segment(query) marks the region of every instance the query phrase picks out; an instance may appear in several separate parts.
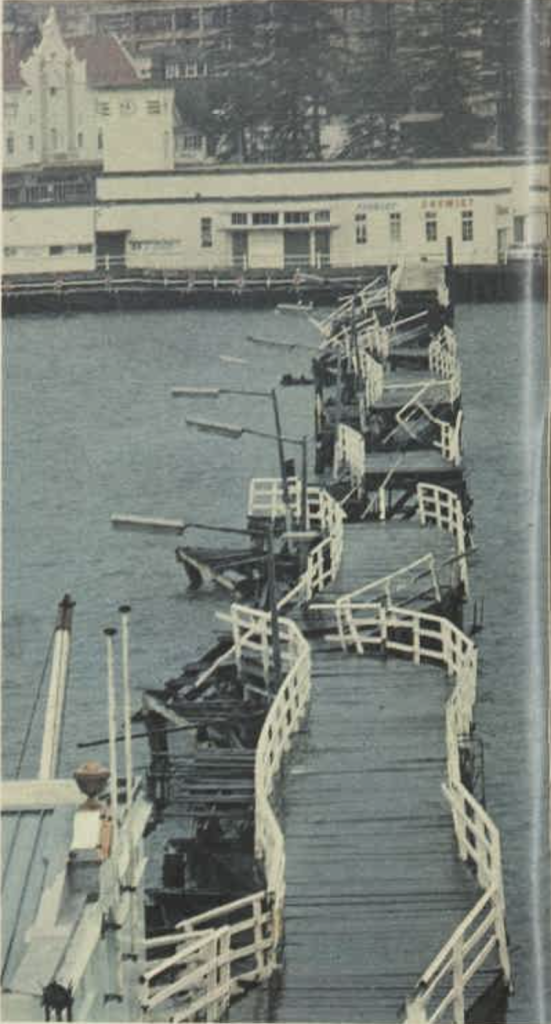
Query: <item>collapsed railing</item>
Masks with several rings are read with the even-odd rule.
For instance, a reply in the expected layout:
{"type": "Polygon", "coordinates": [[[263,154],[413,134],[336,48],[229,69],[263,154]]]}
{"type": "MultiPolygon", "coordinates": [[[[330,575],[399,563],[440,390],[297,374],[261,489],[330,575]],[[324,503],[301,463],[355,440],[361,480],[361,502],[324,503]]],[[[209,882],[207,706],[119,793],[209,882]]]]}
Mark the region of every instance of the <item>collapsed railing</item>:
{"type": "Polygon", "coordinates": [[[423,974],[408,1005],[408,1020],[432,1024],[449,1018],[444,1016],[452,1008],[454,1024],[464,1024],[466,987],[495,951],[506,983],[510,984],[511,974],[505,922],[505,907],[499,831],[486,811],[464,784],[461,771],[461,749],[472,734],[477,672],[477,652],[473,641],[446,618],[397,606],[348,600],[338,604],[336,611],[337,639],[344,650],[351,647],[362,654],[366,646],[412,658],[416,665],[423,661],[443,666],[456,684],[446,706],[447,779],[442,789],[450,805],[460,858],[473,864],[483,894],[423,974]]]}
{"type": "MultiPolygon", "coordinates": [[[[277,955],[282,936],[282,916],[285,892],[285,859],[284,838],[270,801],[277,773],[306,709],[311,685],[310,647],[296,624],[281,616],[278,620],[280,655],[284,673],[263,725],[255,753],[255,856],[262,865],[266,883],[264,889],[179,922],[171,934],[145,940],[146,951],[173,948],[174,952],[155,961],[143,974],[142,1008],[147,1019],[155,1019],[159,1007],[163,1007],[163,1018],[176,1022],[219,1019],[225,1012],[232,998],[243,990],[243,986],[267,979],[277,967],[277,955]]],[[[247,674],[261,675],[268,691],[274,684],[274,653],[270,613],[234,604],[229,615],[234,641],[232,648],[214,664],[196,685],[202,686],[222,664],[234,664],[238,675],[246,681],[247,674]]]]}
{"type": "Polygon", "coordinates": [[[388,305],[390,296],[389,286],[385,283],[383,277],[378,277],[359,290],[343,299],[325,318],[320,320],[313,317],[309,318],[311,322],[325,338],[329,338],[333,334],[335,325],[341,320],[345,320],[356,312],[367,313],[377,307],[388,305]]]}

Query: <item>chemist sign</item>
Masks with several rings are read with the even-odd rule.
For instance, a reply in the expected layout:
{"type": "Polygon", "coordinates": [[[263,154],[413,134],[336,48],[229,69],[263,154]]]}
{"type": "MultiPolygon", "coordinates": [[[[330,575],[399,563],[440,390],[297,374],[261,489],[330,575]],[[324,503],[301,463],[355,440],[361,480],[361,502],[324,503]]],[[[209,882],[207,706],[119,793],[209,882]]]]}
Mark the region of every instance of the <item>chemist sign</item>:
{"type": "Polygon", "coordinates": [[[463,209],[469,209],[473,207],[473,197],[449,197],[427,198],[422,200],[421,205],[421,209],[431,209],[431,210],[448,208],[463,209]]]}

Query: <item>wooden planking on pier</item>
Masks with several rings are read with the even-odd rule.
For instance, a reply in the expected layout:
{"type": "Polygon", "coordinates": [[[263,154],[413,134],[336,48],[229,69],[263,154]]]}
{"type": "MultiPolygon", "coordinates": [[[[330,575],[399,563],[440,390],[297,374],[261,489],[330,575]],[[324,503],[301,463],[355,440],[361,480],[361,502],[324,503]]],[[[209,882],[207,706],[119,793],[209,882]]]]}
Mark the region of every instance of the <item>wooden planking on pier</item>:
{"type": "MultiPolygon", "coordinates": [[[[305,735],[283,784],[283,821],[286,843],[285,967],[280,991],[269,1007],[271,1021],[396,1021],[419,976],[477,899],[477,884],[458,859],[450,814],[440,788],[445,776],[444,704],[450,688],[444,673],[435,667],[331,652],[321,639],[313,643],[313,691],[305,735]]],[[[232,1015],[235,1020],[253,1019],[253,1009],[238,1003],[232,1015]]]]}
{"type": "MultiPolygon", "coordinates": [[[[420,975],[475,902],[478,894],[476,883],[458,859],[450,812],[440,787],[446,775],[445,704],[451,688],[445,673],[436,667],[395,660],[346,654],[320,637],[312,641],[312,697],[304,732],[281,787],[281,810],[286,846],[285,964],[280,986],[251,994],[233,1008],[232,1020],[396,1022],[420,975]]],[[[431,551],[442,561],[454,552],[450,536],[413,522],[388,524],[345,524],[343,561],[337,581],[319,597],[323,602],[391,572],[431,551]]]]}
{"type": "Polygon", "coordinates": [[[341,568],[336,581],[319,596],[319,603],[330,602],[337,596],[347,593],[396,571],[432,552],[437,562],[441,564],[454,556],[455,550],[453,539],[448,534],[433,527],[422,527],[417,520],[380,523],[371,521],[360,523],[344,524],[344,547],[341,568]]]}

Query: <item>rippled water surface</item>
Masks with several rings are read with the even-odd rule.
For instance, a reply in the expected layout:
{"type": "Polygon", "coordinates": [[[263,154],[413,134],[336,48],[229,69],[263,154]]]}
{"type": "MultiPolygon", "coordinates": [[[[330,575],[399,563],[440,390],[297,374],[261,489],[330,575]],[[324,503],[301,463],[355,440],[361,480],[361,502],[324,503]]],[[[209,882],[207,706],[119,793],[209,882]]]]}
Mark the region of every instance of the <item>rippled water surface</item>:
{"type": "MultiPolygon", "coordinates": [[[[183,312],[89,315],[54,318],[30,317],[6,321],[4,348],[4,771],[13,776],[46,655],[59,599],[68,590],[76,601],[72,663],[61,771],[69,773],[86,754],[77,744],[106,734],[106,696],[103,627],[116,622],[118,604],[132,602],[132,672],[137,704],[140,688],[161,683],[202,652],[214,634],[219,598],[207,593],[187,594],[185,577],[174,559],[175,538],[119,533],[110,526],[111,512],[130,512],[244,526],[248,477],[277,473],[276,445],[248,435],[237,442],[200,434],[185,425],[185,414],[272,430],[270,407],[267,401],[229,396],[190,403],[170,398],[170,386],[183,383],[261,389],[271,387],[286,370],[307,374],[311,353],[252,346],[246,335],[314,343],[315,330],[299,318],[264,312],[183,312]],[[248,362],[221,362],[220,355],[248,362]]],[[[474,506],[478,555],[472,570],[473,597],[485,597],[485,627],[480,637],[478,732],[483,740],[487,804],[502,830],[510,932],[516,991],[509,1005],[509,1020],[543,1022],[551,1019],[549,1000],[549,869],[547,836],[545,732],[546,722],[543,457],[546,378],[544,306],[460,306],[456,325],[463,369],[466,467],[474,506]]],[[[292,436],[312,431],[312,397],[310,388],[280,389],[284,431],[292,436]]],[[[42,700],[20,773],[34,775],[39,755],[42,700]]],[[[90,751],[106,757],[105,747],[90,751]]]]}

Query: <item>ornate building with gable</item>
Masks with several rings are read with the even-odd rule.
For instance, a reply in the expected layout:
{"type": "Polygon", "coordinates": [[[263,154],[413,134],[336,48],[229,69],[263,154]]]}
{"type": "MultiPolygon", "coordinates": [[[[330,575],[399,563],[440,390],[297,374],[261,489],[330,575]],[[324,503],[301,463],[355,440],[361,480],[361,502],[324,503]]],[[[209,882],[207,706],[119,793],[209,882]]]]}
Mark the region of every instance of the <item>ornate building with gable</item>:
{"type": "Polygon", "coordinates": [[[117,37],[108,34],[76,37],[67,42],[63,37],[53,7],[44,22],[40,42],[30,49],[15,37],[6,39],[4,50],[4,165],[6,171],[58,166],[80,167],[94,165],[105,171],[148,170],[171,170],[174,166],[174,138],[177,125],[173,89],[163,85],[154,85],[140,77],[139,69],[117,37]]]}

